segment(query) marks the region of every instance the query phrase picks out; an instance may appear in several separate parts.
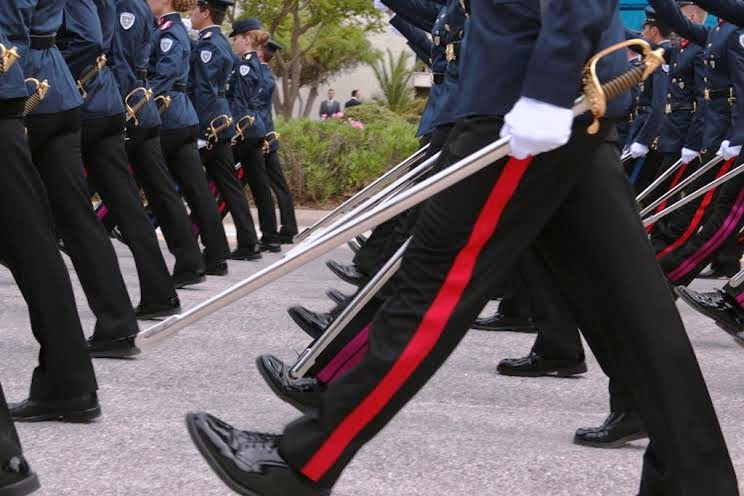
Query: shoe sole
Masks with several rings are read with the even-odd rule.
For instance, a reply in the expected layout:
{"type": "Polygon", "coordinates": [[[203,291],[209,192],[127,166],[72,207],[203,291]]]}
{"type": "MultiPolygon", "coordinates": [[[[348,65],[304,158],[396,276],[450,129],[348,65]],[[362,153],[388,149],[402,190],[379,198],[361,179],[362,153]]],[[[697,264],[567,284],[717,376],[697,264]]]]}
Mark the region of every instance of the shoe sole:
{"type": "Polygon", "coordinates": [[[101,416],[101,409],[99,405],[91,409],[62,413],[64,414],[47,414],[21,418],[13,417],[13,421],[18,422],[33,422],[56,421],[71,423],[88,423],[101,416]]]}
{"type": "Polygon", "coordinates": [[[337,295],[331,290],[330,290],[326,292],[326,294],[332,301],[338,305],[346,305],[350,303],[351,299],[344,296],[337,295]]]}
{"type": "Polygon", "coordinates": [[[256,365],[259,372],[265,382],[277,397],[286,403],[292,406],[299,411],[304,414],[311,409],[292,399],[284,396],[281,390],[277,388],[272,379],[272,377],[264,367],[260,357],[256,359],[256,365]]]}
{"type": "Polygon", "coordinates": [[[339,271],[333,265],[326,264],[330,271],[340,279],[348,284],[355,286],[360,288],[366,286],[368,281],[364,281],[355,279],[352,279],[348,277],[343,273],[339,271]]]}
{"type": "Polygon", "coordinates": [[[715,324],[725,332],[736,339],[736,334],[740,329],[733,328],[725,323],[717,319],[718,314],[708,311],[707,308],[698,305],[697,302],[688,297],[687,293],[683,291],[679,291],[675,289],[675,293],[689,306],[701,314],[713,320],[715,324]]]}
{"type": "Polygon", "coordinates": [[[263,257],[259,254],[260,255],[244,256],[233,258],[229,258],[229,260],[234,261],[254,261],[261,260],[263,257]]]}
{"type": "Polygon", "coordinates": [[[91,358],[104,359],[125,359],[134,357],[142,353],[142,350],[136,347],[132,348],[119,350],[112,350],[90,351],[89,354],[91,358]]]}
{"type": "Polygon", "coordinates": [[[210,467],[215,473],[230,489],[243,496],[261,496],[261,495],[242,486],[232,479],[217,461],[202,440],[197,430],[194,418],[191,414],[187,414],[185,418],[188,432],[195,446],[210,467]]]}
{"type": "Polygon", "coordinates": [[[136,315],[137,320],[155,320],[172,316],[179,314],[181,310],[181,306],[177,307],[177,308],[165,311],[155,312],[149,314],[141,315],[136,315]]]}
{"type": "Polygon", "coordinates": [[[314,329],[311,329],[302,317],[295,312],[290,308],[287,312],[297,326],[310,337],[315,340],[319,338],[322,334],[322,331],[319,335],[314,329]]]}
{"type": "Polygon", "coordinates": [[[504,369],[497,368],[497,372],[501,375],[519,377],[555,377],[564,378],[582,374],[588,371],[586,364],[583,364],[575,367],[568,367],[553,369],[546,371],[524,371],[504,369]]]}
{"type": "Polygon", "coordinates": [[[474,324],[471,327],[471,329],[489,332],[506,332],[529,333],[536,333],[537,329],[533,326],[524,326],[502,327],[493,327],[474,324]]]}
{"type": "Polygon", "coordinates": [[[348,247],[352,250],[354,254],[357,254],[361,249],[361,245],[359,245],[359,243],[354,240],[347,242],[348,247]]]}
{"type": "Polygon", "coordinates": [[[604,449],[618,449],[624,447],[630,442],[643,439],[647,439],[648,435],[644,433],[635,433],[611,442],[605,443],[585,441],[575,437],[573,443],[580,446],[604,449]]]}
{"type": "Polygon", "coordinates": [[[13,484],[0,488],[0,496],[25,496],[34,492],[40,488],[40,482],[36,473],[32,472],[25,478],[13,484]]]}
{"type": "Polygon", "coordinates": [[[189,286],[196,285],[202,283],[206,281],[206,275],[204,275],[187,281],[183,281],[177,284],[175,284],[175,288],[178,289],[182,289],[189,286]]]}

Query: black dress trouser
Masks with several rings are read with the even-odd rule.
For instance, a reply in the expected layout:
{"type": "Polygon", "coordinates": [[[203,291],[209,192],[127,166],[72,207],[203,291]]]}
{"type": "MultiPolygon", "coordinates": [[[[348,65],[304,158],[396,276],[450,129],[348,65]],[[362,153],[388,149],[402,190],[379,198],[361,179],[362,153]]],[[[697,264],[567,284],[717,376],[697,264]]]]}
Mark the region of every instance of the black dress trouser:
{"type": "Polygon", "coordinates": [[[262,148],[262,142],[255,140],[241,140],[235,145],[234,150],[237,160],[240,162],[245,175],[245,179],[249,186],[258,212],[259,225],[262,235],[262,242],[271,243],[278,241],[278,230],[277,221],[271,189],[271,185],[267,171],[264,154],[262,148]]]}
{"type": "Polygon", "coordinates": [[[207,263],[213,263],[226,259],[230,253],[223,225],[214,198],[210,192],[206,176],[196,144],[197,128],[193,126],[188,128],[161,130],[161,143],[163,154],[169,169],[175,178],[197,224],[202,243],[205,247],[205,259],[207,263]]]}
{"type": "MultiPolygon", "coordinates": [[[[8,264],[28,306],[31,325],[35,337],[40,344],[39,363],[33,373],[29,397],[36,400],[69,399],[97,391],[97,384],[78,314],[69,276],[58,249],[43,183],[32,163],[24,127],[20,119],[0,118],[0,153],[4,160],[0,172],[0,231],[7,234],[0,240],[1,256],[8,264]]],[[[7,415],[7,407],[0,391],[0,455],[4,454],[3,442],[10,438],[17,443],[17,438],[7,415]]],[[[62,161],[54,165],[64,170],[70,163],[62,161]]],[[[70,185],[56,182],[53,187],[58,190],[70,185]]],[[[95,221],[89,201],[87,208],[95,221]]],[[[111,252],[110,242],[104,237],[111,252]]],[[[82,167],[78,171],[82,180],[82,167]]]]}
{"type": "Polygon", "coordinates": [[[139,196],[139,190],[130,172],[124,137],[125,118],[123,114],[104,118],[84,120],[82,126],[82,156],[88,175],[89,181],[94,185],[100,196],[110,210],[112,217],[120,228],[125,241],[131,251],[135,261],[140,285],[140,305],[151,305],[168,304],[176,295],[175,289],[156,237],[154,229],[147,216],[139,196]]]}
{"type": "Polygon", "coordinates": [[[285,177],[277,150],[273,149],[265,157],[266,172],[270,182],[271,188],[275,194],[280,212],[281,228],[279,233],[284,236],[295,236],[298,232],[298,228],[295,213],[293,197],[290,191],[285,177]]]}
{"type": "Polygon", "coordinates": [[[132,127],[127,130],[128,140],[125,145],[128,158],[138,182],[144,191],[150,208],[157,218],[170,252],[175,256],[174,274],[203,271],[204,263],[188,213],[177,191],[175,182],[169,172],[163,155],[158,128],[143,129],[132,127]]]}
{"type": "Polygon", "coordinates": [[[93,212],[81,156],[80,116],[78,108],[66,112],[33,116],[27,119],[28,135],[33,161],[44,183],[51,208],[57,233],[64,242],[86,295],[90,307],[97,318],[94,335],[100,339],[113,339],[126,337],[138,332],[138,326],[132,305],[125,284],[121,275],[117,258],[109,237],[101,223],[93,212]]]}
{"type": "MultiPolygon", "coordinates": [[[[577,124],[568,145],[527,162],[503,159],[433,197],[422,208],[390,298],[377,313],[371,327],[369,350],[362,362],[323,392],[320,408],[288,425],[279,450],[294,469],[324,487],[331,487],[359,449],[379,432],[437,371],[458,344],[491,295],[491,287],[512,273],[520,254],[534,243],[567,270],[558,272],[558,282],[573,304],[594,305],[597,315],[607,315],[599,325],[623,367],[651,440],[644,459],[640,495],[734,495],[738,492],[735,474],[706,386],[678,312],[641,225],[627,179],[617,166],[619,158],[615,145],[605,141],[612,124],[605,122],[601,133],[588,136],[585,125],[577,124]]],[[[441,164],[449,165],[499,138],[501,120],[470,118],[458,124],[451,134],[441,164]]]]}
{"type": "Polygon", "coordinates": [[[242,185],[235,175],[235,164],[230,143],[211,143],[211,150],[206,147],[201,149],[201,158],[209,176],[215,181],[216,185],[232,216],[237,232],[238,248],[248,248],[257,244],[258,240],[246,195],[242,185]]]}

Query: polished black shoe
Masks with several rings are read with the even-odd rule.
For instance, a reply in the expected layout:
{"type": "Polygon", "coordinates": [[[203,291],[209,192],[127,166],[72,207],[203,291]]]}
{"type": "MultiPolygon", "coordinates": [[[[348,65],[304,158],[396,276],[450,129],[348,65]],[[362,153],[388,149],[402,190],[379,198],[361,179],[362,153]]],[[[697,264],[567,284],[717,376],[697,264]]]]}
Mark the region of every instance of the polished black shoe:
{"type": "Polygon", "coordinates": [[[172,279],[175,289],[181,289],[190,286],[202,283],[202,282],[206,281],[206,268],[195,271],[184,271],[172,274],[172,279]]]}
{"type": "Polygon", "coordinates": [[[25,496],[32,493],[41,487],[36,473],[32,472],[28,463],[22,455],[18,455],[5,459],[0,460],[0,496],[25,496]]]}
{"type": "Polygon", "coordinates": [[[259,246],[261,252],[279,253],[282,249],[280,243],[276,242],[264,242],[262,241],[259,246]]]}
{"type": "Polygon", "coordinates": [[[501,361],[497,368],[498,373],[509,376],[532,377],[547,376],[568,377],[585,373],[588,369],[584,360],[560,360],[546,359],[532,351],[528,356],[520,358],[508,358],[501,361]]]}
{"type": "Polygon", "coordinates": [[[129,358],[140,354],[141,350],[135,345],[136,334],[127,337],[115,339],[100,339],[95,336],[90,337],[87,342],[89,353],[92,358],[129,358]]]}
{"type": "Polygon", "coordinates": [[[289,372],[290,368],[277,358],[271,355],[262,355],[255,360],[259,372],[273,392],[282,400],[304,413],[318,408],[320,401],[320,396],[324,388],[315,378],[304,378],[294,381],[289,379],[289,372]]]}
{"type": "Polygon", "coordinates": [[[346,294],[338,290],[334,289],[329,289],[331,290],[326,291],[326,295],[338,305],[344,307],[351,303],[353,296],[346,295],[346,294]]]}
{"type": "Polygon", "coordinates": [[[326,261],[326,266],[336,275],[345,282],[360,287],[364,286],[369,281],[369,277],[361,272],[353,265],[345,265],[332,260],[326,261]]]}
{"type": "Polygon", "coordinates": [[[282,233],[280,232],[277,237],[277,241],[281,244],[294,244],[294,238],[297,234],[282,233]]]}
{"type": "Polygon", "coordinates": [[[20,422],[59,421],[77,423],[90,422],[101,415],[101,409],[95,392],[83,396],[66,400],[59,400],[39,401],[27,399],[19,403],[8,404],[13,421],[20,422]]]}
{"type": "Polygon", "coordinates": [[[600,427],[588,428],[580,428],[576,430],[573,442],[578,445],[591,447],[612,449],[622,447],[632,441],[647,438],[643,423],[639,415],[635,412],[612,412],[606,419],[600,427]]]}
{"type": "Polygon", "coordinates": [[[736,300],[725,291],[718,289],[709,293],[698,293],[684,286],[677,286],[674,291],[689,305],[697,311],[714,320],[717,325],[729,334],[736,337],[737,333],[744,331],[744,311],[736,300]]]}
{"type": "Polygon", "coordinates": [[[228,273],[228,265],[226,260],[220,260],[212,262],[206,262],[206,274],[210,276],[226,276],[228,273]]]}
{"type": "Polygon", "coordinates": [[[369,238],[363,235],[358,235],[355,239],[360,246],[363,247],[367,244],[369,238]]]}
{"type": "Polygon", "coordinates": [[[253,261],[258,260],[262,258],[261,249],[260,245],[251,245],[247,247],[241,247],[232,252],[229,258],[232,260],[253,261]]]}
{"type": "Polygon", "coordinates": [[[312,338],[316,339],[321,336],[332,322],[334,318],[331,314],[325,313],[319,313],[313,312],[301,306],[294,306],[287,310],[288,314],[298,326],[312,338]]]}
{"type": "Polygon", "coordinates": [[[135,309],[135,314],[138,320],[151,320],[170,316],[178,314],[181,310],[179,298],[176,296],[172,296],[167,303],[161,304],[154,304],[138,305],[135,309]]]}
{"type": "Polygon", "coordinates": [[[361,246],[356,240],[352,240],[347,243],[347,244],[352,251],[356,254],[360,251],[362,247],[361,246]]]}
{"type": "Polygon", "coordinates": [[[186,420],[188,431],[196,447],[212,469],[229,488],[239,494],[249,496],[330,496],[330,490],[322,488],[297,472],[284,460],[279,452],[281,436],[254,432],[242,431],[235,428],[211,415],[203,413],[188,413],[186,420]]]}
{"type": "Polygon", "coordinates": [[[471,328],[478,330],[500,332],[512,332],[533,333],[538,332],[530,318],[514,317],[507,316],[501,313],[497,313],[489,317],[476,319],[471,328]]]}
{"type": "Polygon", "coordinates": [[[732,277],[738,273],[742,268],[734,266],[724,267],[715,267],[711,266],[698,274],[697,278],[708,279],[728,279],[732,277]]]}

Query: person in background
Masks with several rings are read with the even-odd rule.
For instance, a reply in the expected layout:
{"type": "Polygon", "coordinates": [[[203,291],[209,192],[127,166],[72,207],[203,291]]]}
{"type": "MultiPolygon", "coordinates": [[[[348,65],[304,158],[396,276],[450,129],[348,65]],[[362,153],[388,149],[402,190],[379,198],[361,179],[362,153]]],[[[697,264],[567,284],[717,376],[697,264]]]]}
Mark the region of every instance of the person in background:
{"type": "Polygon", "coordinates": [[[341,112],[341,107],[339,102],[335,100],[335,89],[329,89],[328,92],[328,99],[322,102],[320,108],[320,112],[319,112],[321,119],[326,119],[332,117],[333,115],[341,112]]]}
{"type": "Polygon", "coordinates": [[[346,102],[345,105],[345,109],[351,108],[357,106],[362,105],[363,103],[361,99],[361,94],[360,90],[356,89],[352,91],[351,95],[351,99],[346,102]]]}

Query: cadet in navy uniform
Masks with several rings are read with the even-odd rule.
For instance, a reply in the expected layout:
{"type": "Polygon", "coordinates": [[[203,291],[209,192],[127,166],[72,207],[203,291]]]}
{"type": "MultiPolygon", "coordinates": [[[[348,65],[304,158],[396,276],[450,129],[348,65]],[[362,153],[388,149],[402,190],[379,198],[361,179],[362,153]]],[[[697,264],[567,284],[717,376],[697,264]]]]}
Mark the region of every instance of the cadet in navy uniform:
{"type": "MultiPolygon", "coordinates": [[[[656,150],[665,115],[669,65],[665,64],[657,69],[651,77],[641,84],[641,90],[637,97],[636,109],[636,115],[630,127],[627,139],[626,146],[634,160],[629,161],[628,168],[630,180],[637,192],[642,191],[655,177],[663,158],[656,150]]],[[[655,47],[661,47],[667,50],[671,50],[671,43],[668,39],[671,30],[658,20],[655,12],[652,8],[646,7],[646,18],[643,24],[642,37],[655,47]]],[[[628,37],[633,38],[637,37],[636,33],[629,33],[628,37]]]]}
{"type": "Polygon", "coordinates": [[[153,97],[157,99],[162,120],[161,135],[162,150],[169,168],[176,180],[198,226],[201,241],[205,248],[204,257],[208,275],[223,276],[228,273],[226,258],[230,255],[228,243],[217,207],[208,185],[196,144],[199,121],[192,103],[186,95],[191,49],[191,42],[179,12],[191,11],[195,0],[148,0],[153,14],[158,17],[158,24],[148,71],[149,83],[153,91],[153,97]]]}
{"type": "Polygon", "coordinates": [[[261,258],[261,252],[247,199],[243,188],[235,174],[234,161],[230,143],[235,133],[235,127],[225,120],[232,118],[226,95],[226,85],[233,68],[234,57],[229,42],[219,26],[226,16],[226,9],[233,5],[233,0],[199,0],[191,12],[192,28],[199,30],[199,37],[191,55],[190,67],[189,94],[198,115],[202,161],[208,173],[215,181],[232,215],[237,232],[238,246],[229,258],[237,260],[256,260],[261,258]],[[209,134],[213,121],[216,128],[223,127],[216,137],[209,134]]]}
{"type": "MultiPolygon", "coordinates": [[[[14,193],[2,193],[5,207],[14,209],[13,216],[4,211],[4,222],[16,222],[3,228],[15,234],[4,241],[8,244],[2,255],[8,262],[28,303],[33,331],[41,346],[39,365],[34,371],[28,400],[9,405],[15,421],[59,420],[64,421],[86,421],[98,417],[101,412],[97,397],[97,384],[78,316],[67,271],[58,254],[50,228],[51,220],[39,209],[50,207],[55,225],[68,248],[91,307],[98,318],[93,338],[137,332],[137,325],[110,240],[94,213],[89,199],[79,152],[79,96],[63,59],[54,45],[54,34],[61,23],[64,2],[38,2],[34,0],[22,0],[0,4],[0,30],[19,51],[21,57],[16,70],[23,69],[25,76],[49,81],[50,86],[46,98],[27,120],[33,163],[42,179],[47,197],[43,197],[38,179],[30,179],[14,193]]],[[[3,119],[5,142],[10,148],[6,154],[5,174],[21,170],[30,164],[23,127],[19,119],[24,112],[15,110],[15,119],[3,119]]],[[[5,77],[19,78],[17,71],[5,77]]],[[[17,87],[10,93],[17,96],[20,91],[17,87]]],[[[10,187],[8,179],[0,182],[10,187]]]]}
{"type": "Polygon", "coordinates": [[[112,62],[113,70],[122,98],[134,92],[129,102],[125,102],[133,111],[139,109],[133,116],[128,114],[126,152],[138,182],[142,185],[150,206],[157,218],[168,246],[175,259],[173,278],[176,289],[205,281],[205,265],[187,211],[176,189],[176,185],[169,172],[162,153],[159,131],[161,122],[157,106],[152,97],[143,107],[141,103],[145,97],[144,91],[150,89],[147,83],[147,70],[153,46],[154,30],[154,19],[146,0],[118,0],[116,4],[117,24],[112,49],[112,62]]]}
{"type": "Polygon", "coordinates": [[[274,75],[269,65],[278,50],[282,50],[282,46],[273,40],[269,40],[259,51],[263,80],[263,90],[259,96],[262,103],[260,107],[267,129],[266,139],[268,143],[268,151],[266,155],[266,167],[272,190],[276,196],[280,213],[281,227],[279,231],[279,239],[281,243],[292,244],[294,237],[298,231],[294,207],[293,198],[284,175],[278,152],[279,146],[279,136],[275,129],[273,115],[273,97],[276,86],[274,75]]]}
{"type": "MultiPolygon", "coordinates": [[[[82,154],[88,177],[114,216],[133,255],[139,276],[141,300],[135,311],[139,319],[150,319],[172,315],[180,311],[180,303],[153,229],[139,197],[139,190],[130,174],[124,139],[125,119],[123,102],[110,67],[104,66],[83,85],[84,103],[81,110],[82,122],[82,154]]],[[[75,79],[80,83],[92,69],[101,55],[110,56],[115,27],[118,23],[114,0],[82,0],[65,4],[63,25],[58,36],[59,47],[75,79]]]]}
{"type": "MultiPolygon", "coordinates": [[[[523,250],[536,242],[557,274],[562,289],[580,313],[579,324],[596,317],[619,363],[623,364],[651,440],[645,456],[639,495],[680,494],[737,495],[737,480],[705,383],[663,275],[659,271],[618,160],[614,122],[628,106],[622,99],[611,103],[597,135],[587,134],[587,118],[574,119],[571,107],[577,95],[583,66],[592,54],[625,38],[616,3],[610,0],[578,2],[574,0],[492,2],[473,0],[462,58],[458,122],[447,141],[439,168],[452,164],[504,136],[510,136],[511,159],[501,159],[425,202],[397,276],[399,282],[371,325],[367,357],[324,392],[318,409],[288,425],[282,435],[241,431],[205,413],[189,414],[186,425],[198,449],[223,480],[236,490],[257,495],[327,495],[352,457],[392,419],[446,360],[490,296],[492,285],[504,281],[523,250]],[[500,57],[488,56],[505,45],[500,57]]],[[[617,52],[600,63],[601,79],[618,75],[626,66],[625,53],[617,52]]]]}
{"type": "Polygon", "coordinates": [[[259,95],[264,90],[258,51],[270,38],[269,33],[261,30],[261,23],[256,19],[243,19],[235,22],[229,38],[233,38],[233,49],[237,56],[228,84],[227,96],[235,122],[237,131],[239,126],[242,131],[236,134],[234,149],[236,160],[240,162],[251,190],[257,208],[260,227],[262,233],[261,244],[262,250],[273,252],[281,251],[278,235],[277,220],[266,167],[263,147],[266,130],[263,114],[259,110],[260,104],[259,95]]]}

